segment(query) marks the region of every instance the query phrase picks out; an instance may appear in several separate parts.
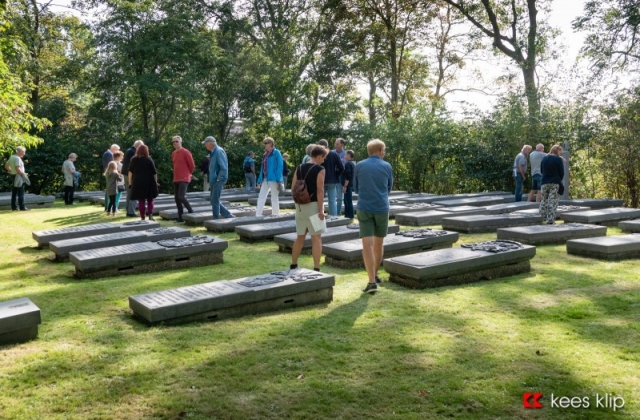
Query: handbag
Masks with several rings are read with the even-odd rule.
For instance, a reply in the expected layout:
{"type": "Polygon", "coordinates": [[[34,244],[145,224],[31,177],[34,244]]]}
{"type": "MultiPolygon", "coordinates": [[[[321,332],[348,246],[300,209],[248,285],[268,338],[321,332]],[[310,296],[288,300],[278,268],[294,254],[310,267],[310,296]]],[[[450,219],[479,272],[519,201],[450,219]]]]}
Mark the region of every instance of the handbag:
{"type": "Polygon", "coordinates": [[[117,190],[120,194],[121,193],[126,191],[125,185],[123,184],[117,184],[117,190]]]}

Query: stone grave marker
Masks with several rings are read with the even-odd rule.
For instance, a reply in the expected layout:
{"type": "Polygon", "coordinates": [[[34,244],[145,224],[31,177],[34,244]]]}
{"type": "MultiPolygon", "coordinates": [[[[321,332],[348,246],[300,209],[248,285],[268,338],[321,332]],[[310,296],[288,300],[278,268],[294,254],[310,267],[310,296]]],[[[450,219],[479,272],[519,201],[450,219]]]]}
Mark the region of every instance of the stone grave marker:
{"type": "MultiPolygon", "coordinates": [[[[449,232],[441,230],[423,229],[416,229],[395,233],[397,234],[385,236],[383,244],[384,255],[389,257],[399,255],[404,255],[423,251],[429,249],[437,249],[450,247],[458,240],[459,236],[457,232],[449,232]]],[[[347,241],[323,244],[322,252],[325,256],[325,264],[341,268],[364,268],[364,262],[362,256],[362,243],[361,238],[347,241]]]]}
{"type": "MultiPolygon", "coordinates": [[[[359,238],[359,226],[356,222],[348,225],[328,228],[326,232],[321,234],[323,244],[345,241],[359,238]]],[[[279,252],[284,252],[291,253],[293,245],[297,237],[297,233],[296,232],[284,234],[274,236],[274,241],[279,247],[279,252]]],[[[307,233],[302,250],[305,253],[310,253],[312,245],[310,235],[307,233]]],[[[400,226],[393,224],[388,224],[388,234],[393,234],[400,231],[400,226]]]]}
{"type": "Polygon", "coordinates": [[[70,227],[58,229],[53,229],[37,231],[32,232],[32,238],[38,243],[37,248],[46,248],[50,242],[87,236],[129,231],[137,231],[160,227],[160,223],[153,221],[144,221],[139,220],[122,223],[102,223],[70,227]]]}
{"type": "Polygon", "coordinates": [[[499,228],[504,227],[527,226],[536,225],[542,223],[542,217],[539,215],[527,215],[523,214],[505,213],[507,214],[485,215],[465,215],[453,217],[446,217],[441,220],[442,229],[468,233],[495,232],[499,228]]]}
{"type": "Polygon", "coordinates": [[[619,207],[611,207],[602,209],[567,213],[562,215],[564,221],[568,222],[585,223],[598,224],[608,226],[616,226],[620,221],[629,220],[640,218],[640,209],[619,207]]]}
{"type": "MultiPolygon", "coordinates": [[[[585,211],[591,209],[587,207],[577,206],[567,206],[559,205],[556,210],[556,220],[562,220],[563,214],[568,213],[579,211],[585,211]]],[[[519,210],[512,212],[515,214],[520,214],[539,215],[539,207],[534,209],[519,210]]]]}
{"type": "MultiPolygon", "coordinates": [[[[262,223],[236,226],[235,230],[238,235],[240,240],[251,243],[256,241],[269,240],[273,239],[277,235],[295,232],[296,230],[295,220],[288,220],[265,224],[262,223]]],[[[350,219],[338,217],[325,216],[327,228],[331,227],[348,225],[350,223],[350,219]]]]}
{"type": "Polygon", "coordinates": [[[192,235],[189,230],[177,227],[159,227],[142,231],[128,231],[83,237],[49,242],[49,248],[53,253],[54,260],[59,261],[64,261],[68,259],[71,252],[110,247],[129,244],[145,242],[156,242],[161,240],[188,237],[192,235]]]}
{"type": "Polygon", "coordinates": [[[620,207],[624,205],[624,201],[621,199],[579,199],[563,200],[559,200],[559,205],[580,206],[584,207],[588,207],[594,210],[613,207],[620,207]]]}
{"type": "Polygon", "coordinates": [[[575,239],[567,241],[566,246],[567,253],[570,254],[609,260],[615,260],[635,258],[640,258],[640,234],[628,234],[629,235],[599,237],[582,239],[575,239]]]}
{"type": "Polygon", "coordinates": [[[0,302],[0,345],[14,344],[26,342],[37,337],[38,333],[38,325],[41,324],[41,313],[39,308],[28,298],[21,298],[0,302]]]}
{"type": "Polygon", "coordinates": [[[383,267],[390,275],[389,280],[410,288],[418,288],[437,287],[462,284],[508,276],[530,271],[530,261],[535,255],[536,248],[529,245],[524,245],[511,241],[490,241],[453,248],[445,249],[383,259],[383,267]]]}
{"type": "Polygon", "coordinates": [[[488,214],[498,214],[509,213],[519,211],[535,209],[537,213],[540,203],[533,202],[521,201],[522,202],[517,202],[498,204],[487,206],[486,209],[488,214]]]}
{"type": "Polygon", "coordinates": [[[636,219],[634,220],[622,221],[618,223],[618,227],[623,231],[625,232],[636,233],[640,233],[640,219],[636,219]]]}
{"type": "Polygon", "coordinates": [[[442,207],[436,204],[428,203],[406,203],[404,204],[394,203],[390,204],[389,213],[389,218],[395,218],[396,214],[404,213],[421,212],[429,210],[438,209],[442,207]]]}
{"type": "Polygon", "coordinates": [[[504,196],[496,195],[492,195],[488,196],[483,196],[438,200],[437,200],[432,203],[446,207],[473,206],[485,206],[499,204],[503,204],[510,201],[513,201],[513,197],[504,196]]]}
{"type": "Polygon", "coordinates": [[[463,206],[461,207],[439,208],[436,210],[429,210],[421,212],[405,213],[398,213],[395,218],[395,223],[399,225],[420,226],[437,225],[441,223],[444,217],[452,217],[456,215],[467,215],[486,214],[486,211],[484,207],[463,206]]]}
{"type": "Polygon", "coordinates": [[[153,242],[148,242],[82,251],[71,252],[69,257],[71,262],[75,267],[74,275],[78,278],[96,278],[120,275],[151,272],[172,269],[181,269],[190,267],[223,263],[223,252],[228,246],[228,242],[212,236],[193,236],[153,242]]]}
{"type": "MultiPolygon", "coordinates": [[[[25,207],[34,209],[39,208],[52,207],[55,200],[55,196],[43,196],[32,194],[25,194],[24,199],[25,207]]],[[[0,197],[0,210],[11,210],[11,195],[9,195],[0,197]]]]}
{"type": "Polygon", "coordinates": [[[270,273],[228,281],[223,280],[133,296],[129,297],[129,305],[136,317],[149,324],[175,324],[193,321],[211,321],[322,303],[327,303],[332,301],[335,276],[305,269],[297,269],[270,273]]]}
{"type": "Polygon", "coordinates": [[[519,227],[501,228],[497,230],[497,238],[501,240],[512,240],[531,245],[556,244],[564,243],[571,239],[588,238],[593,237],[606,236],[608,227],[589,224],[567,223],[563,224],[527,226],[519,227]]]}
{"type": "Polygon", "coordinates": [[[229,232],[233,232],[237,226],[257,224],[267,224],[290,220],[295,220],[295,212],[290,212],[288,213],[281,213],[278,215],[264,215],[260,217],[256,216],[241,217],[229,219],[208,220],[204,222],[204,225],[207,230],[218,233],[229,232]]]}
{"type": "MultiPolygon", "coordinates": [[[[204,221],[212,218],[212,207],[210,203],[206,203],[205,205],[194,207],[192,207],[193,213],[189,213],[185,210],[183,213],[183,220],[191,225],[201,225],[204,221]],[[208,219],[200,220],[205,217],[208,213],[208,219]],[[185,217],[189,215],[190,217],[188,222],[185,217]]],[[[228,204],[224,205],[229,211],[237,217],[241,217],[249,215],[255,215],[255,208],[237,203],[228,204]]],[[[166,220],[176,220],[178,217],[178,212],[174,205],[172,208],[160,211],[159,216],[166,220]]]]}

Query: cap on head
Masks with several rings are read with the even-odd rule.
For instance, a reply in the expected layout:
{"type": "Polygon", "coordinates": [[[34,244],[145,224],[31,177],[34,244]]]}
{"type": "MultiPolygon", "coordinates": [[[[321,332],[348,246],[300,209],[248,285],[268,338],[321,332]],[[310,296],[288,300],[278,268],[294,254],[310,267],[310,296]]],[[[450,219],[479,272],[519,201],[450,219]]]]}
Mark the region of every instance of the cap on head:
{"type": "Polygon", "coordinates": [[[217,143],[216,139],[212,136],[207,136],[202,143],[204,145],[208,143],[210,143],[217,144],[217,143]]]}

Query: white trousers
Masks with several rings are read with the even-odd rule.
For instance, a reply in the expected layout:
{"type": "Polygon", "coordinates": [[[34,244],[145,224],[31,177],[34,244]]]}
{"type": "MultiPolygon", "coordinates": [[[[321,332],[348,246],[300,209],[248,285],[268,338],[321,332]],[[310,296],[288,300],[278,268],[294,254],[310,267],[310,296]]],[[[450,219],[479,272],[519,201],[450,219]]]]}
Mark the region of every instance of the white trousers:
{"type": "Polygon", "coordinates": [[[278,183],[274,181],[272,182],[263,182],[261,186],[256,209],[256,216],[262,216],[263,210],[269,191],[271,191],[271,197],[272,215],[279,215],[279,196],[278,183]]]}

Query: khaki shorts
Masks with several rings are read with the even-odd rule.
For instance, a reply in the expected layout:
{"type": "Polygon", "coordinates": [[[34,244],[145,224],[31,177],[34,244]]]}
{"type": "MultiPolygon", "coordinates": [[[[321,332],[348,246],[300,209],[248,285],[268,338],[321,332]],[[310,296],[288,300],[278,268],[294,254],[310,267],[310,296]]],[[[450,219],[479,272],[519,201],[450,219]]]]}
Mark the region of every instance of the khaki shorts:
{"type": "Polygon", "coordinates": [[[357,216],[360,228],[360,237],[386,237],[388,229],[388,219],[389,221],[388,213],[372,213],[365,211],[357,210],[357,216]]]}
{"type": "Polygon", "coordinates": [[[316,235],[322,233],[322,230],[318,231],[314,230],[310,220],[310,216],[314,215],[319,213],[318,208],[318,202],[310,202],[302,205],[298,204],[295,205],[295,215],[296,231],[297,235],[305,235],[307,229],[311,236],[316,235]]]}

